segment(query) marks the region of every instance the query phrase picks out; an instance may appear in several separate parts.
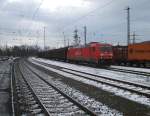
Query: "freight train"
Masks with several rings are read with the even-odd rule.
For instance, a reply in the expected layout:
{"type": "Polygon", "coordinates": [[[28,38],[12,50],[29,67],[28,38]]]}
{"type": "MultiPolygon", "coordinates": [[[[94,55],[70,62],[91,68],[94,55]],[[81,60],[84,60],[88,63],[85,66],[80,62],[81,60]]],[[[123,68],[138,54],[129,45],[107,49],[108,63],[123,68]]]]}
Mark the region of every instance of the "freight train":
{"type": "Polygon", "coordinates": [[[135,66],[139,67],[141,66],[145,67],[149,67],[150,63],[150,41],[145,41],[147,42],[143,42],[134,44],[130,44],[127,46],[113,46],[113,64],[124,65],[135,66]]]}
{"type": "Polygon", "coordinates": [[[61,60],[71,62],[81,63],[81,62],[83,63],[84,62],[98,65],[99,66],[109,66],[111,64],[113,55],[112,50],[112,45],[108,44],[105,44],[96,42],[92,42],[90,43],[85,46],[68,47],[61,48],[57,49],[49,50],[44,52],[40,52],[38,55],[39,57],[51,59],[57,60],[61,60]]]}
{"type": "Polygon", "coordinates": [[[57,60],[67,61],[72,62],[78,63],[82,62],[93,63],[99,66],[110,66],[111,64],[135,66],[141,67],[139,66],[148,67],[150,66],[150,41],[147,42],[138,43],[134,44],[131,44],[127,46],[123,46],[117,45],[118,46],[113,46],[109,44],[104,44],[96,42],[92,42],[86,45],[87,46],[70,47],[66,47],[57,49],[49,50],[44,52],[40,52],[38,55],[39,57],[57,60]]]}

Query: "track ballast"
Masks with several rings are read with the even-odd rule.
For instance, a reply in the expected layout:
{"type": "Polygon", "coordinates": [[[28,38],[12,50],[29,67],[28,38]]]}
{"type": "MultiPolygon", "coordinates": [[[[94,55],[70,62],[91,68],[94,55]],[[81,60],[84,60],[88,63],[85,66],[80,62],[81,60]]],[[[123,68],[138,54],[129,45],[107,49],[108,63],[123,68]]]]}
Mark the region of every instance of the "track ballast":
{"type": "Polygon", "coordinates": [[[18,112],[22,112],[36,115],[36,114],[53,115],[97,115],[89,109],[78,102],[64,93],[52,84],[48,82],[41,77],[35,72],[30,70],[29,68],[24,65],[17,64],[16,66],[15,64],[15,72],[14,70],[15,78],[16,90],[18,93],[19,103],[21,104],[20,111],[18,112]]]}

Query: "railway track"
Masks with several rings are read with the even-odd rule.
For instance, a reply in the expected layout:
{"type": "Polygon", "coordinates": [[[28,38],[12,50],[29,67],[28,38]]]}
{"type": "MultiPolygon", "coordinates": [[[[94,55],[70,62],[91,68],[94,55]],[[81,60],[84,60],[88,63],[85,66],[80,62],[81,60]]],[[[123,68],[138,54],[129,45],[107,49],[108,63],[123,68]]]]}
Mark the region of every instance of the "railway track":
{"type": "Polygon", "coordinates": [[[87,79],[92,81],[108,85],[110,86],[119,88],[125,90],[129,91],[133,93],[135,93],[139,95],[143,95],[149,98],[150,98],[150,86],[147,86],[143,84],[139,83],[134,83],[126,80],[122,80],[111,78],[101,76],[93,74],[92,74],[85,72],[75,70],[67,68],[62,67],[60,66],[56,66],[48,64],[41,62],[37,62],[40,63],[42,65],[46,66],[50,68],[49,70],[56,72],[63,72],[77,76],[81,78],[87,79]]]}
{"type": "Polygon", "coordinates": [[[42,114],[46,115],[46,116],[65,115],[65,116],[76,115],[93,115],[91,116],[97,115],[89,109],[78,102],[64,93],[58,88],[51,83],[45,80],[35,72],[24,65],[18,65],[20,64],[16,65],[15,66],[15,80],[17,91],[18,92],[21,99],[18,101],[22,103],[20,104],[26,104],[23,106],[27,106],[25,108],[21,108],[25,111],[22,111],[33,115],[42,114]]]}
{"type": "MultiPolygon", "coordinates": [[[[114,71],[118,72],[116,71],[121,72],[127,73],[140,75],[150,77],[150,73],[149,72],[139,71],[132,70],[124,69],[117,68],[111,67],[110,67],[105,68],[107,67],[101,69],[103,69],[112,70],[110,71],[114,71]]],[[[80,65],[94,67],[95,69],[95,64],[94,66],[86,64],[82,64],[80,65]]],[[[73,64],[75,63],[70,63],[73,64]]],[[[99,68],[98,66],[97,68],[99,68]]],[[[39,62],[39,61],[38,60],[38,62],[39,62]]]]}
{"type": "Polygon", "coordinates": [[[146,76],[150,77],[150,73],[141,71],[130,70],[117,68],[111,67],[107,68],[107,70],[110,70],[115,71],[128,73],[140,75],[146,76]]]}

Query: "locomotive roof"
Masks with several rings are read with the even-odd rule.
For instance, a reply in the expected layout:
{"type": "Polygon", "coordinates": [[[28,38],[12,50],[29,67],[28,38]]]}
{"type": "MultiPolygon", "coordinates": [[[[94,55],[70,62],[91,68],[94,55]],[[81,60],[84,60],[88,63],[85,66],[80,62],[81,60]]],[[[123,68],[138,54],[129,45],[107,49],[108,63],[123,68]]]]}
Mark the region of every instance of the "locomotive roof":
{"type": "Polygon", "coordinates": [[[79,48],[90,47],[92,45],[110,45],[106,43],[93,42],[91,42],[85,45],[72,46],[69,48],[79,48]]]}

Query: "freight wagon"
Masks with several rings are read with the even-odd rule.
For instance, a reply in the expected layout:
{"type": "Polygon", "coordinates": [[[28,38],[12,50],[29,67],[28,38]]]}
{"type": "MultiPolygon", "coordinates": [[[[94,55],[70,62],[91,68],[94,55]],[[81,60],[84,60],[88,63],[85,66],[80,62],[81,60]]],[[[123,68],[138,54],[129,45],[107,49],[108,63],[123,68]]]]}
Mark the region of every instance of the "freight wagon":
{"type": "Polygon", "coordinates": [[[130,44],[128,47],[128,61],[129,61],[131,65],[135,64],[139,65],[138,66],[142,64],[143,65],[145,66],[149,64],[150,62],[150,41],[148,42],[137,43],[135,44],[130,44]]]}
{"type": "Polygon", "coordinates": [[[126,64],[128,60],[128,47],[127,46],[123,46],[117,45],[118,46],[113,46],[113,63],[117,65],[121,65],[122,64],[126,65],[126,64]]]}
{"type": "Polygon", "coordinates": [[[113,64],[124,65],[128,65],[132,66],[134,65],[138,66],[143,65],[144,67],[148,67],[148,66],[150,63],[150,43],[149,41],[147,42],[138,43],[134,44],[131,44],[127,46],[113,46],[113,64]]]}
{"type": "Polygon", "coordinates": [[[38,55],[38,57],[45,58],[49,59],[58,60],[66,61],[67,59],[67,55],[68,47],[63,47],[65,48],[54,49],[40,52],[38,55]]]}

